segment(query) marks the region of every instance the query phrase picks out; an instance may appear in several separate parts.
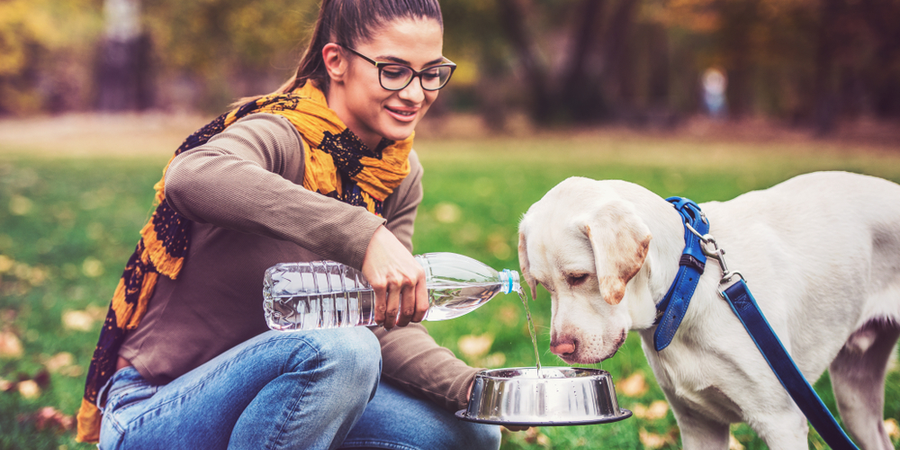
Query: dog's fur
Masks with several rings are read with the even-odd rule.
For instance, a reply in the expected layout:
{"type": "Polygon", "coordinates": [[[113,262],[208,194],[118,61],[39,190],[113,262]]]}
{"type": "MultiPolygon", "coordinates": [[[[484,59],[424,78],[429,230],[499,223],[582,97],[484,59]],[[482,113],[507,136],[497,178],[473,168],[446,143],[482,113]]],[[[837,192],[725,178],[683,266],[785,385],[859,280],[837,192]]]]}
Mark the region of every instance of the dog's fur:
{"type": "MultiPolygon", "coordinates": [[[[623,181],[569,178],[551,190],[524,215],[519,228],[519,259],[524,278],[533,291],[538,283],[548,290],[552,299],[551,350],[569,364],[592,364],[614,356],[629,330],[638,330],[647,359],[676,416],[685,448],[728,448],[730,423],[747,422],[772,449],[808,448],[806,419],[778,381],[736,316],[717,292],[722,273],[715,260],[710,258],[685,316],[671,344],[659,353],[653,349],[655,307],[672,284],[684,246],[684,224],[672,205],[645,188],[623,181]]],[[[711,222],[710,234],[724,251],[728,269],[741,271],[767,319],[807,379],[814,383],[827,367],[847,433],[864,449],[893,449],[883,426],[884,378],[900,329],[900,185],[877,178],[840,172],[823,172],[799,176],[766,190],[747,193],[727,202],[712,202],[699,205],[711,222]]]]}

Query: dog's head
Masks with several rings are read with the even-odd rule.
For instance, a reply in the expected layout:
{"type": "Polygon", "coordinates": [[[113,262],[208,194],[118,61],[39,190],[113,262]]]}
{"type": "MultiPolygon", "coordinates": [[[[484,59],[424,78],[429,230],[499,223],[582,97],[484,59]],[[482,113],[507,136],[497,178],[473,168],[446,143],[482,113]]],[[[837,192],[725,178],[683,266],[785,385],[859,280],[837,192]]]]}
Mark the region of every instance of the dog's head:
{"type": "Polygon", "coordinates": [[[518,251],[522,273],[534,296],[537,284],[544,286],[552,296],[551,350],[569,364],[591,364],[613,356],[623,342],[633,323],[628,303],[631,297],[642,295],[640,283],[631,282],[641,271],[648,253],[651,235],[647,226],[636,213],[633,205],[618,196],[615,189],[609,189],[607,184],[583,178],[570,178],[555,187],[529,209],[520,223],[518,251]]]}

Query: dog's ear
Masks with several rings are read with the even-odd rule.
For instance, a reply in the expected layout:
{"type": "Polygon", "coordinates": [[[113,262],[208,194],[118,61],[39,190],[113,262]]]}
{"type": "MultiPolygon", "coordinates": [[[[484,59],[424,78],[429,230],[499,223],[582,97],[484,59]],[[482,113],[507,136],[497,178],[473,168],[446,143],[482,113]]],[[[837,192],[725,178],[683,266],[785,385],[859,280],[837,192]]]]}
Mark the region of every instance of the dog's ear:
{"type": "Polygon", "coordinates": [[[590,242],[594,254],[595,266],[601,295],[610,305],[616,305],[624,298],[626,284],[642,267],[647,254],[652,237],[648,227],[626,203],[605,203],[585,226],[585,232],[590,242]]]}
{"type": "Polygon", "coordinates": [[[518,240],[518,253],[521,272],[524,279],[531,291],[531,299],[535,301],[536,295],[536,280],[531,276],[529,262],[527,254],[525,234],[520,228],[518,240]]]}

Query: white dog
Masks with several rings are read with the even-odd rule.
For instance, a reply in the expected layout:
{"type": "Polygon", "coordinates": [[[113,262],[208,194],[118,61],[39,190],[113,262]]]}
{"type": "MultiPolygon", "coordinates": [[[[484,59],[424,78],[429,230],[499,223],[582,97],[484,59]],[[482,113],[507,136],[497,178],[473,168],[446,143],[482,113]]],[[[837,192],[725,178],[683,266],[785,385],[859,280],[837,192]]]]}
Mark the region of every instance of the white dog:
{"type": "MultiPolygon", "coordinates": [[[[728,448],[730,423],[747,422],[772,449],[807,449],[808,422],[784,389],[733,312],[718,293],[722,271],[711,258],[671,344],[658,353],[653,344],[657,304],[673,282],[685,244],[683,220],[672,205],[649,190],[628,182],[569,178],[551,190],[524,215],[519,230],[519,257],[523,275],[533,292],[537,283],[548,289],[552,301],[551,350],[569,364],[592,364],[614,356],[630,329],[639,331],[645,355],[676,416],[685,448],[728,448]]],[[[747,193],[730,201],[701,204],[718,247],[726,251],[727,268],[741,272],[768,321],[810,384],[828,368],[845,429],[862,449],[893,449],[883,426],[884,376],[900,331],[900,185],[874,177],[838,172],[823,172],[799,176],[766,190],[747,193]]]]}

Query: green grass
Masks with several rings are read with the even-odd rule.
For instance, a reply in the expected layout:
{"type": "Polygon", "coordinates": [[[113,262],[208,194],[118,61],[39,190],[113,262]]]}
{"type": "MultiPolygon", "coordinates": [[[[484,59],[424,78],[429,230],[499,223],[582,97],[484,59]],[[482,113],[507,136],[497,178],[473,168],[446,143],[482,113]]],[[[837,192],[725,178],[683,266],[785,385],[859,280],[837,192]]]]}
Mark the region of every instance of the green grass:
{"type": "MultiPolygon", "coordinates": [[[[0,356],[0,377],[6,390],[0,393],[0,449],[92,448],[75,443],[72,432],[40,427],[33,415],[43,407],[54,407],[66,415],[74,415],[80,403],[82,384],[100,326],[96,319],[83,331],[62,319],[67,312],[85,312],[88,318],[104,313],[125,260],[136,242],[137,233],[151,209],[152,187],[168,157],[165,151],[140,157],[90,156],[90,152],[75,151],[64,157],[45,152],[32,153],[27,144],[4,144],[0,140],[0,331],[19,340],[24,351],[18,356],[0,356]],[[41,391],[36,397],[23,396],[18,381],[37,380],[41,391]],[[59,355],[72,354],[74,361],[59,368],[50,361],[59,355]]],[[[498,268],[518,269],[516,250],[517,224],[523,213],[549,189],[569,176],[624,179],[638,183],[664,196],[681,195],[700,201],[728,199],[748,190],[765,188],[797,174],[817,170],[847,170],[900,180],[900,149],[874,149],[827,141],[741,142],[673,136],[642,136],[624,132],[595,132],[564,138],[560,134],[498,139],[419,140],[417,148],[425,168],[425,197],[418,214],[414,243],[416,252],[451,251],[469,255],[498,268]]],[[[436,340],[473,365],[488,367],[534,366],[534,357],[521,303],[516,296],[499,296],[477,311],[458,319],[426,324],[436,340]],[[470,335],[490,337],[490,350],[478,354],[464,353],[459,339],[470,335]]],[[[608,425],[538,428],[537,432],[504,434],[503,449],[642,448],[640,434],[653,434],[667,440],[660,448],[680,448],[680,439],[671,410],[662,419],[633,418],[608,425]]],[[[609,371],[618,382],[638,372],[646,376],[647,390],[633,397],[619,393],[621,406],[631,409],[664,399],[643,356],[638,337],[632,334],[618,355],[596,366],[609,371]]],[[[563,365],[549,350],[549,296],[541,289],[532,307],[543,365],[563,365]]],[[[889,373],[885,418],[900,419],[900,370],[889,373]]],[[[746,425],[733,426],[733,433],[747,449],[766,448],[746,425]]],[[[815,384],[826,404],[835,409],[826,375],[815,384]]],[[[817,436],[811,437],[813,448],[826,448],[817,436]]],[[[77,141],[59,143],[81,150],[77,141]]]]}

